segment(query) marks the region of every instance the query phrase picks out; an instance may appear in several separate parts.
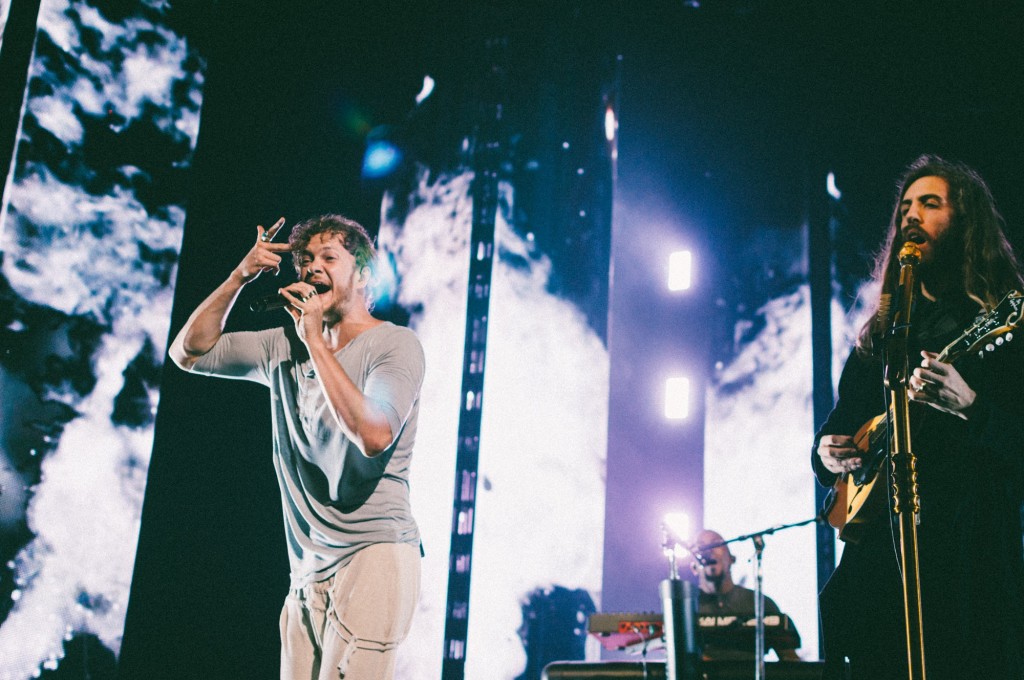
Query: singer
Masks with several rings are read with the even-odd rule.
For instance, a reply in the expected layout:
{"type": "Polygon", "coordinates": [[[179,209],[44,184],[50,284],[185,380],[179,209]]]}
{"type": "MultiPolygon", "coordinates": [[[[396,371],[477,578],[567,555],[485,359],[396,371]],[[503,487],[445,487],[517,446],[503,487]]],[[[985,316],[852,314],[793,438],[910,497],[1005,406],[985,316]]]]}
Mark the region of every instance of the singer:
{"type": "MultiPolygon", "coordinates": [[[[930,680],[973,678],[1024,679],[1024,568],[1020,512],[1024,491],[1024,350],[1022,338],[996,346],[981,359],[974,353],[953,362],[938,361],[938,352],[963,333],[978,315],[991,312],[1010,290],[1024,290],[1020,268],[987,185],[975,171],[964,165],[926,154],[910,165],[898,183],[897,200],[885,243],[876,262],[875,278],[881,289],[880,312],[867,321],[841,375],[836,405],[815,438],[811,463],[819,483],[831,487],[842,474],[861,468],[870,454],[858,448],[852,436],[869,420],[887,411],[882,365],[891,318],[881,300],[899,297],[899,251],[908,240],[918,245],[922,259],[915,269],[916,290],[909,331],[911,448],[917,457],[921,506],[918,536],[926,677],[930,680]]],[[[908,676],[898,527],[886,513],[889,493],[884,464],[871,493],[882,494],[881,509],[856,543],[846,542],[840,565],[820,595],[827,678],[840,678],[842,659],[848,657],[854,680],[905,680],[908,676]]]]}
{"type": "Polygon", "coordinates": [[[256,381],[270,388],[274,463],[281,490],[292,583],[281,614],[281,678],[288,680],[380,680],[394,677],[396,647],[408,633],[420,586],[420,535],[409,504],[409,472],[417,426],[419,395],[424,373],[424,353],[413,331],[373,318],[370,288],[376,251],[362,225],[337,215],[325,215],[297,224],[287,244],[272,243],[285,221],[281,219],[268,230],[257,226],[257,241],[226,280],[194,311],[171,345],[169,355],[179,367],[199,374],[256,381]],[[224,323],[241,289],[264,272],[278,272],[285,252],[291,252],[299,280],[279,290],[291,322],[284,327],[258,332],[224,333],[224,323]]]}

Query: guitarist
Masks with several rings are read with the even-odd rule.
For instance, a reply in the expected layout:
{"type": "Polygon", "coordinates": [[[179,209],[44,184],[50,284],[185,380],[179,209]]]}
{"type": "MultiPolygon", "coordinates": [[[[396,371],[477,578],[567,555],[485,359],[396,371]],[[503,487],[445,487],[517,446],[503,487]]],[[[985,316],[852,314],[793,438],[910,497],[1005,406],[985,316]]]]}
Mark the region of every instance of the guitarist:
{"type": "MultiPolygon", "coordinates": [[[[917,242],[922,256],[915,273],[918,286],[911,321],[909,358],[914,369],[910,381],[912,448],[918,459],[921,510],[918,534],[926,673],[929,680],[980,678],[1024,680],[1024,568],[1020,515],[1024,484],[1024,339],[1005,344],[983,358],[965,357],[954,364],[937,361],[938,352],[963,332],[977,315],[990,310],[1011,290],[1024,290],[1020,269],[988,187],[975,170],[928,154],[911,163],[898,183],[898,198],[874,274],[883,298],[898,299],[899,252],[906,240],[917,242]]],[[[898,522],[882,512],[854,542],[846,543],[841,562],[820,596],[827,677],[837,677],[844,657],[849,658],[853,680],[902,680],[908,677],[898,522]]],[[[883,311],[867,321],[840,378],[837,404],[815,437],[812,462],[818,482],[831,487],[841,475],[864,466],[869,455],[856,447],[853,436],[865,422],[887,411],[887,390],[883,383],[883,337],[891,321],[883,311]]],[[[885,461],[872,492],[889,495],[885,461]]]]}

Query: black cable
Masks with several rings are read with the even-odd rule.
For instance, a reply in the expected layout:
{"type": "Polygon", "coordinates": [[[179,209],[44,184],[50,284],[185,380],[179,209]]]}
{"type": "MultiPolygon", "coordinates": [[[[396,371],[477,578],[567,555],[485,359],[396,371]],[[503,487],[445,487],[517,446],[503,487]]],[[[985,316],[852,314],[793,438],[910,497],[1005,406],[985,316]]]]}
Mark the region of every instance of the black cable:
{"type": "MultiPolygon", "coordinates": [[[[893,468],[892,451],[893,431],[891,402],[890,400],[891,392],[885,385],[883,379],[883,401],[885,408],[886,445],[885,468],[885,476],[884,480],[885,484],[888,505],[887,520],[894,559],[900,579],[903,580],[904,576],[902,568],[900,541],[895,528],[893,506],[894,508],[893,478],[894,472],[893,468]]],[[[888,365],[888,357],[886,353],[885,367],[888,365]]]]}

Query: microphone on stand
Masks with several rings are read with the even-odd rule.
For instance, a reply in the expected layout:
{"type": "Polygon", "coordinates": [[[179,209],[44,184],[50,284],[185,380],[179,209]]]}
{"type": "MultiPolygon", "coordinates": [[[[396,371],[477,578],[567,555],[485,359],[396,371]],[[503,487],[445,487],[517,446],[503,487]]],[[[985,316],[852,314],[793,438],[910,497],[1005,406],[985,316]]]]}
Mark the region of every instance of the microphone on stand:
{"type": "Polygon", "coordinates": [[[901,288],[893,294],[889,293],[882,293],[876,318],[879,323],[888,327],[886,332],[891,336],[906,328],[911,310],[903,308],[903,304],[907,301],[905,286],[913,280],[912,268],[921,262],[921,251],[913,237],[908,237],[898,255],[898,260],[901,266],[899,283],[901,288]],[[911,272],[904,271],[904,267],[909,267],[911,272]]]}
{"type": "Polygon", "coordinates": [[[901,266],[899,281],[900,289],[896,307],[891,316],[892,325],[890,335],[901,333],[905,339],[909,328],[909,321],[913,305],[913,287],[915,283],[914,267],[920,264],[922,257],[920,249],[915,241],[908,238],[899,252],[898,257],[901,266]]]}
{"type": "Polygon", "coordinates": [[[918,243],[919,237],[912,236],[906,240],[898,255],[899,261],[901,265],[916,265],[920,263],[922,256],[918,243]]]}
{"type": "Polygon", "coordinates": [[[714,565],[718,563],[718,561],[712,558],[706,556],[706,554],[702,552],[696,552],[692,553],[695,561],[702,567],[706,567],[714,565]]]}

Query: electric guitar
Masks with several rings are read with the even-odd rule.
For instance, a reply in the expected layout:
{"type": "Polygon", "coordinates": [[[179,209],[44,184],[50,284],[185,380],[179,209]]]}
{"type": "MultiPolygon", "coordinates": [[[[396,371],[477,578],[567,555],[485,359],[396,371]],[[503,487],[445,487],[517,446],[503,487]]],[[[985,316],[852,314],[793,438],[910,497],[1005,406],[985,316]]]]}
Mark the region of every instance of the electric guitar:
{"type": "MultiPolygon", "coordinates": [[[[891,417],[891,408],[889,413],[878,415],[864,424],[853,437],[855,446],[862,453],[863,467],[841,475],[827,496],[823,512],[844,541],[855,543],[862,537],[864,527],[885,512],[888,494],[884,490],[875,492],[876,485],[885,484],[886,475],[877,474],[887,457],[890,437],[888,424],[891,417]]],[[[937,360],[944,363],[952,363],[965,356],[977,352],[980,357],[1013,338],[1012,331],[1021,325],[1024,294],[1011,290],[993,310],[981,316],[959,337],[944,348],[938,355],[937,360]]]]}

